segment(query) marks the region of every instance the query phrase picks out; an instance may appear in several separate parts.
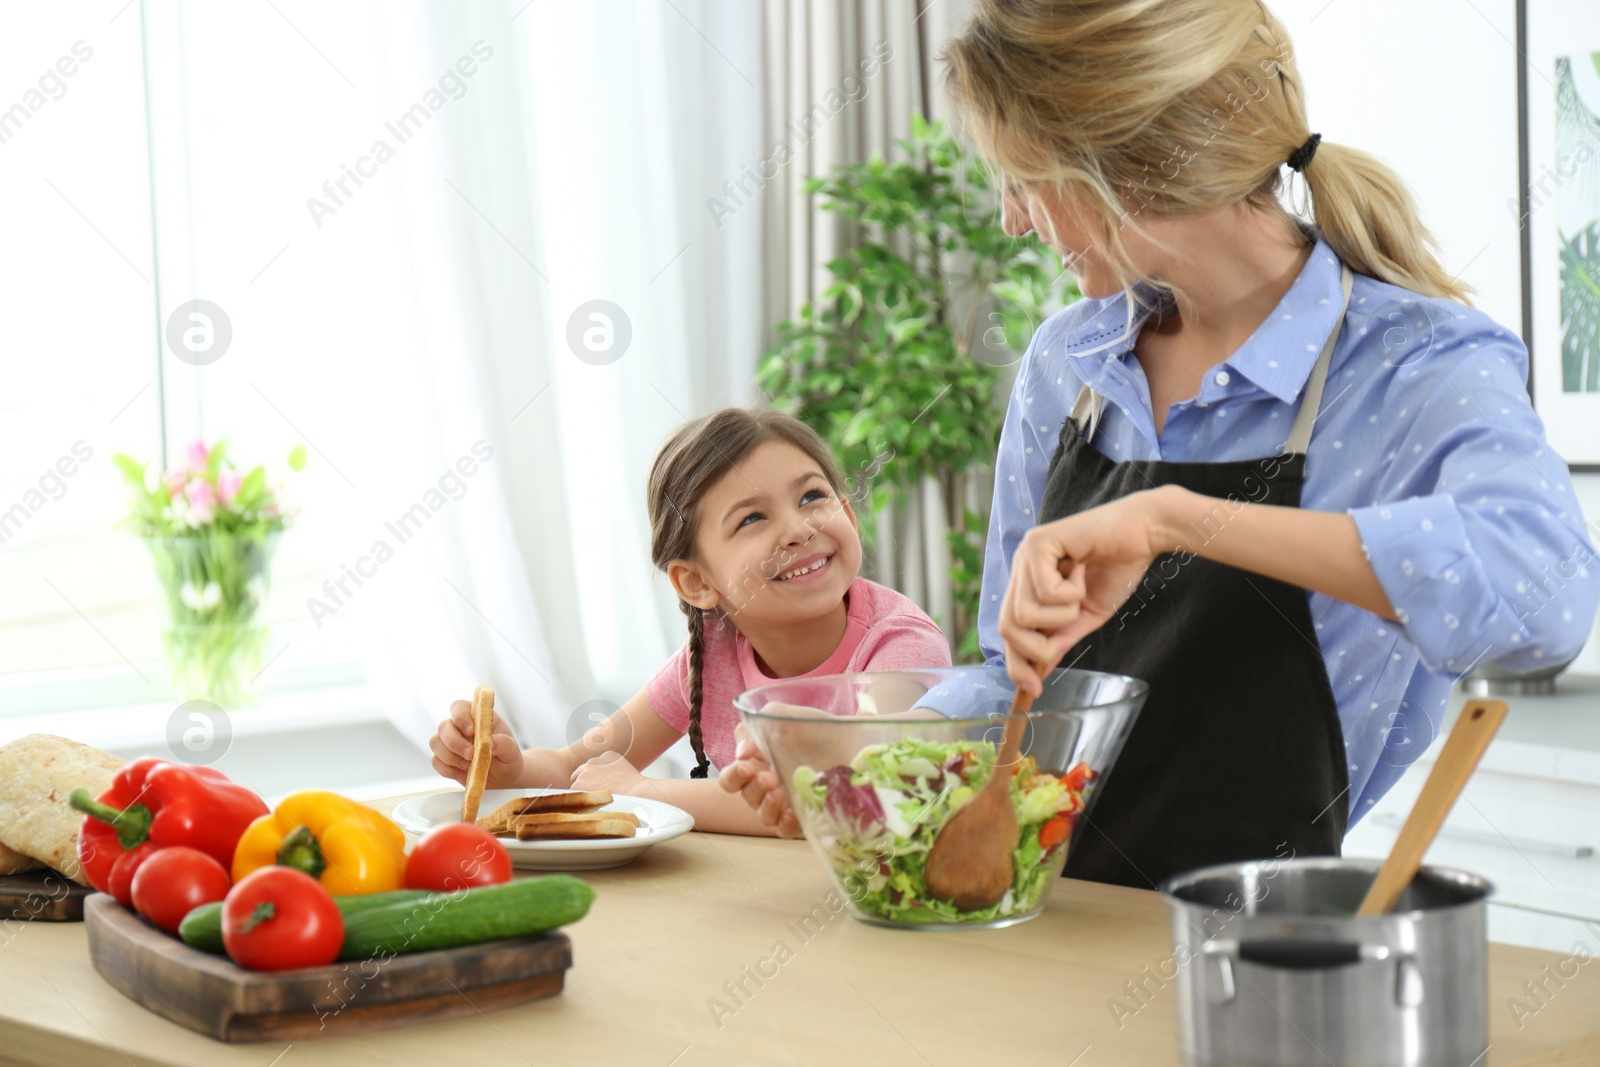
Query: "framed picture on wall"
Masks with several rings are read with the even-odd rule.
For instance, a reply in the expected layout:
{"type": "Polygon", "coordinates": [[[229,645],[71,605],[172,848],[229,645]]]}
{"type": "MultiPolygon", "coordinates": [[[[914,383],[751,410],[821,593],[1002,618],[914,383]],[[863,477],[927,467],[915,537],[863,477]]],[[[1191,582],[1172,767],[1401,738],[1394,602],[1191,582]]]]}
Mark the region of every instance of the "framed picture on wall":
{"type": "Polygon", "coordinates": [[[1530,354],[1530,395],[1544,423],[1549,442],[1575,470],[1600,471],[1600,4],[1593,0],[1517,0],[1523,335],[1530,354]]]}

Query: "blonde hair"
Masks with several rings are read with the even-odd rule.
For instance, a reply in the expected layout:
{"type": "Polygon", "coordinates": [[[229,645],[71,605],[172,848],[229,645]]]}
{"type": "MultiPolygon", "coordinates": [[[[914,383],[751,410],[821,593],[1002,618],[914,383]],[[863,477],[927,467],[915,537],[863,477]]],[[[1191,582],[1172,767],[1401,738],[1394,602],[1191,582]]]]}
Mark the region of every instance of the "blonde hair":
{"type": "MultiPolygon", "coordinates": [[[[663,572],[677,558],[700,564],[697,539],[700,504],[711,488],[758,446],[769,441],[783,441],[796,447],[816,463],[837,496],[843,479],[828,445],[814,429],[796,417],[773,408],[724,408],[680,426],[656,454],[647,484],[647,507],[651,528],[652,563],[663,572]]],[[[706,612],[680,597],[678,605],[687,618],[690,658],[690,713],[687,733],[697,761],[690,777],[705,778],[710,770],[701,735],[706,612]]],[[[720,625],[728,622],[727,613],[719,607],[714,617],[720,625]]]]}
{"type": "MultiPolygon", "coordinates": [[[[1099,246],[1133,305],[1137,281],[1169,294],[1174,288],[1136,268],[1118,231],[1147,210],[1156,218],[1183,218],[1240,203],[1306,229],[1280,202],[1283,165],[1309,138],[1303,87],[1286,30],[1259,0],[978,0],[968,24],[943,46],[944,88],[955,124],[989,165],[1014,181],[1049,186],[1081,203],[1103,230],[1099,246]]],[[[1421,223],[1410,193],[1394,170],[1369,153],[1324,139],[1303,171],[1315,227],[1352,270],[1422,294],[1467,303],[1473,288],[1457,281],[1438,263],[1436,238],[1421,223]]]]}

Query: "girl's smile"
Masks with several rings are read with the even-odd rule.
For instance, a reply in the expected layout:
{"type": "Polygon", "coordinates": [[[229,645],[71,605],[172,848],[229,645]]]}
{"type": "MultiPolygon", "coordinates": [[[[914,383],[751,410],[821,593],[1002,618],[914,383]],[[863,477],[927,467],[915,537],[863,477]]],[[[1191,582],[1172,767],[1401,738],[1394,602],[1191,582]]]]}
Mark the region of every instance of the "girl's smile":
{"type": "Polygon", "coordinates": [[[815,554],[802,559],[795,565],[781,572],[776,576],[776,580],[788,584],[803,584],[817,581],[831,573],[832,554],[815,554]]]}

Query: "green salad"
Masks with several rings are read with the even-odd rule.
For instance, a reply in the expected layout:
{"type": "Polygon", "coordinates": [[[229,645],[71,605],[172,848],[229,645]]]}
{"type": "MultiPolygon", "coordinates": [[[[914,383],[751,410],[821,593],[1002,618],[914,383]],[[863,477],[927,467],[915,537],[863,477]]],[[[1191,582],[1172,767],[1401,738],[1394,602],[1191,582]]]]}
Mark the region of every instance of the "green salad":
{"type": "Polygon", "coordinates": [[[947,900],[930,896],[925,885],[924,863],[941,827],[987,782],[995,756],[994,744],[984,741],[930,742],[910,737],[892,744],[867,746],[851,762],[820,771],[806,765],[795,770],[791,797],[807,833],[822,849],[852,900],[869,915],[898,923],[984,923],[1034,911],[1047,889],[1058,852],[1066,846],[1096,774],[1082,761],[1062,775],[1040,771],[1032,757],[1022,759],[1011,783],[1011,796],[1022,836],[1014,858],[1014,883],[1003,899],[991,908],[962,912],[947,900]]]}

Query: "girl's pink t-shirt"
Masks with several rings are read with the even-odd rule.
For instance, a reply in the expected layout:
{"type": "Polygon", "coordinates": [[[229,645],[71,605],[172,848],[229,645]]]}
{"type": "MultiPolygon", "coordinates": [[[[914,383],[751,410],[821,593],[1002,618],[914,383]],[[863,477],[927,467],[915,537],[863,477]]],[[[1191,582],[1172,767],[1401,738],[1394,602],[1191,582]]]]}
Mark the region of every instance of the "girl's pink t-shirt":
{"type": "MultiPolygon", "coordinates": [[[[826,661],[800,678],[872,670],[884,671],[947,668],[952,663],[948,642],[941,630],[912,600],[895,590],[858,576],[847,592],[847,627],[838,647],[826,661]]],[[[702,739],[708,760],[719,769],[734,760],[735,730],[739,721],[733,698],[749,689],[785,680],[766,675],[757,664],[749,640],[732,625],[709,615],[706,621],[702,673],[702,739]]],[[[664,721],[680,733],[687,733],[689,717],[689,642],[687,637],[682,646],[646,685],[647,700],[664,721]]]]}

